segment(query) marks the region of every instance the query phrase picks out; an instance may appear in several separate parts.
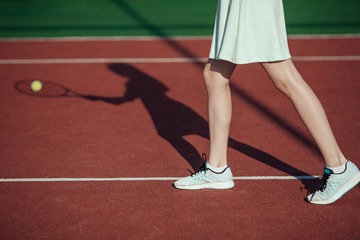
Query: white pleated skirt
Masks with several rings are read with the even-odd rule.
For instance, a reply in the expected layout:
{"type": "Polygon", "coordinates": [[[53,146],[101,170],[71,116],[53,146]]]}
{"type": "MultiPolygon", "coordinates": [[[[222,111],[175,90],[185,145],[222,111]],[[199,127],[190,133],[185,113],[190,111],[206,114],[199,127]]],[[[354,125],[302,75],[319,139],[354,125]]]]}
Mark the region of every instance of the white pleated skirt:
{"type": "Polygon", "coordinates": [[[212,42],[209,58],[214,59],[219,59],[229,61],[238,64],[243,64],[257,62],[268,62],[284,60],[291,57],[288,47],[286,30],[284,13],[282,0],[218,0],[218,4],[212,42]]]}

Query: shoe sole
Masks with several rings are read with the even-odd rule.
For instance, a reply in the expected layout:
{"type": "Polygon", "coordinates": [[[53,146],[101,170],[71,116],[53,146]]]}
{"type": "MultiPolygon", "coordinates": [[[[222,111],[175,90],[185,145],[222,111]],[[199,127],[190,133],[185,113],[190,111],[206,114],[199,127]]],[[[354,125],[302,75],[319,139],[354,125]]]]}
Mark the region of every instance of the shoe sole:
{"type": "Polygon", "coordinates": [[[229,189],[233,188],[235,184],[234,183],[233,181],[229,181],[227,182],[209,183],[198,185],[179,186],[178,186],[174,184],[174,187],[180,189],[187,190],[191,190],[208,189],[229,189]]]}
{"type": "Polygon", "coordinates": [[[359,173],[346,184],[341,188],[339,190],[337,194],[336,194],[332,197],[326,200],[322,201],[310,201],[308,200],[309,203],[323,205],[330,204],[341,198],[342,196],[354,187],[360,182],[360,173],[359,173]]]}

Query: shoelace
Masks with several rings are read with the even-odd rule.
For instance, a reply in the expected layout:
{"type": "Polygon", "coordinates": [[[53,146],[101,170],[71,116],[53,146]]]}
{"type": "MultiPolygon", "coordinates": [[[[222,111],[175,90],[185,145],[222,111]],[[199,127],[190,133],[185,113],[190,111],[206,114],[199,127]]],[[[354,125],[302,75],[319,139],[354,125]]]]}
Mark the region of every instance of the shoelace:
{"type": "Polygon", "coordinates": [[[321,178],[322,181],[320,186],[319,189],[322,193],[326,188],[328,179],[329,179],[330,175],[331,174],[326,173],[325,171],[323,175],[321,178]]]}
{"type": "Polygon", "coordinates": [[[206,154],[204,153],[202,153],[202,158],[204,162],[202,165],[199,169],[199,170],[191,174],[192,177],[202,173],[204,172],[205,174],[207,169],[206,166],[206,160],[207,162],[206,154]]]}
{"type": "MultiPolygon", "coordinates": [[[[330,174],[325,172],[324,173],[324,174],[321,178],[320,176],[321,182],[320,187],[317,189],[320,190],[322,192],[326,189],[326,185],[328,180],[330,176],[330,174]]],[[[316,192],[316,191],[311,194],[310,202],[311,202],[316,192]]],[[[319,179],[318,177],[317,179],[319,179]]]]}
{"type": "MultiPolygon", "coordinates": [[[[318,189],[319,190],[322,192],[326,189],[328,178],[329,180],[330,174],[328,173],[324,172],[323,176],[319,178],[316,179],[321,179],[322,181],[318,189]]],[[[311,194],[310,202],[311,202],[316,192],[316,191],[311,194]]]]}

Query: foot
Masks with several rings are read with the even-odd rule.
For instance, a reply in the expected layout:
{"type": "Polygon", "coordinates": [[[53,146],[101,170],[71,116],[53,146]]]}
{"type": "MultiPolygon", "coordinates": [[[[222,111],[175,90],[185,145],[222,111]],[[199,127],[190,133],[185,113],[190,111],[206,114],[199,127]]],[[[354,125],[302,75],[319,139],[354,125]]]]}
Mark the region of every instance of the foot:
{"type": "Polygon", "coordinates": [[[213,189],[229,189],[234,187],[233,176],[231,171],[229,167],[226,167],[222,172],[216,172],[208,168],[207,167],[207,162],[205,161],[201,168],[196,172],[187,177],[182,178],[174,183],[174,187],[181,189],[195,190],[196,189],[204,189],[208,188],[213,189]]]}
{"type": "Polygon", "coordinates": [[[330,204],[341,198],[344,194],[355,186],[360,182],[360,172],[358,168],[351,162],[347,160],[345,170],[341,173],[335,173],[330,169],[325,167],[321,185],[318,190],[311,194],[307,196],[306,200],[310,203],[317,204],[330,204]]]}

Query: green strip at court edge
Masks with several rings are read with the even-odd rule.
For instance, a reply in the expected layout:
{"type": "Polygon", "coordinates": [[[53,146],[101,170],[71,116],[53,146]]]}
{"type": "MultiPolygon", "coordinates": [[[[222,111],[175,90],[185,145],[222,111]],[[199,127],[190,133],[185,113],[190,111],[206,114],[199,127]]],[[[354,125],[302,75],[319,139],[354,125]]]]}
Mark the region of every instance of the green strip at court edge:
{"type": "MultiPolygon", "coordinates": [[[[215,13],[218,0],[60,0],[0,0],[0,37],[51,37],[74,36],[161,36],[165,37],[174,36],[199,36],[212,34],[215,13]]],[[[360,0],[283,0],[286,14],[288,34],[343,34],[360,33],[360,0]]]]}

